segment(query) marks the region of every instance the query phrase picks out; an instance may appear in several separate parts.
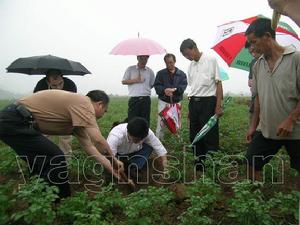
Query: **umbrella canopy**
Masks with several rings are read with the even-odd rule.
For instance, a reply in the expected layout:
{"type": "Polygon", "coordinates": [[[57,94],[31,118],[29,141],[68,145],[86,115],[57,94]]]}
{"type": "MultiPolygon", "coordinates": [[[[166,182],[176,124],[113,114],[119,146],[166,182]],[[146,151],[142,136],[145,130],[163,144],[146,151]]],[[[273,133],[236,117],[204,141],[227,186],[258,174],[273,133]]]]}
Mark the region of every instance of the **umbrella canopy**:
{"type": "Polygon", "coordinates": [[[222,81],[224,81],[229,80],[229,76],[227,72],[222,68],[220,68],[220,77],[222,81]]]}
{"type": "Polygon", "coordinates": [[[23,58],[19,58],[13,62],[12,62],[10,66],[6,68],[7,72],[16,73],[22,73],[31,75],[38,74],[45,74],[47,70],[52,69],[56,69],[61,71],[63,75],[81,75],[90,74],[90,70],[89,72],[81,63],[51,55],[43,55],[41,56],[36,56],[23,58]]]}
{"type": "Polygon", "coordinates": [[[111,51],[110,54],[117,55],[149,55],[162,54],[166,53],[166,50],[158,43],[152,40],[138,37],[139,38],[133,38],[125,40],[116,45],[111,51]]]}
{"type": "Polygon", "coordinates": [[[175,103],[176,104],[171,104],[170,106],[166,106],[159,114],[162,119],[163,122],[167,127],[169,129],[171,133],[175,134],[180,129],[181,125],[181,119],[180,114],[181,116],[181,107],[179,104],[175,103]]]}
{"type": "MultiPolygon", "coordinates": [[[[250,63],[253,58],[246,48],[244,48],[246,40],[246,38],[244,34],[250,23],[258,18],[263,16],[260,15],[242,20],[230,22],[219,26],[218,25],[217,36],[214,46],[211,48],[218,53],[229,66],[240,69],[244,70],[249,71],[249,67],[250,63]]],[[[292,44],[298,49],[300,50],[300,40],[296,33],[287,23],[279,22],[278,26],[276,30],[276,39],[278,43],[284,46],[292,44]]]]}

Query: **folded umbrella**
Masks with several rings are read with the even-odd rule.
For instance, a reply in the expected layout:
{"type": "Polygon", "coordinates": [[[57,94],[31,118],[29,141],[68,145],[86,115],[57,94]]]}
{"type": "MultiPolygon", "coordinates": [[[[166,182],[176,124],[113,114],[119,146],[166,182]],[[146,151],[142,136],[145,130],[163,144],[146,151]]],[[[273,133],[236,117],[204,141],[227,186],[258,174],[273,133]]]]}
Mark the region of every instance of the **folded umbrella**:
{"type": "MultiPolygon", "coordinates": [[[[208,121],[196,135],[194,139],[190,145],[188,146],[191,147],[197,142],[203,138],[216,124],[218,120],[218,117],[215,113],[215,115],[211,117],[208,121]]],[[[230,95],[229,97],[228,95],[224,100],[222,104],[222,109],[224,113],[226,107],[230,101],[231,99],[230,95]]]]}
{"type": "Polygon", "coordinates": [[[81,75],[90,74],[91,72],[86,69],[81,63],[63,58],[55,56],[49,55],[43,55],[41,56],[36,56],[23,58],[19,58],[13,62],[12,61],[11,65],[6,68],[8,73],[22,73],[30,75],[39,74],[44,74],[50,69],[55,69],[60,70],[63,75],[81,75]]]}
{"type": "Polygon", "coordinates": [[[159,114],[163,122],[167,127],[170,131],[170,132],[174,134],[177,133],[178,129],[180,129],[181,125],[181,117],[180,119],[181,111],[181,106],[177,103],[173,104],[171,104],[165,107],[159,114]]]}

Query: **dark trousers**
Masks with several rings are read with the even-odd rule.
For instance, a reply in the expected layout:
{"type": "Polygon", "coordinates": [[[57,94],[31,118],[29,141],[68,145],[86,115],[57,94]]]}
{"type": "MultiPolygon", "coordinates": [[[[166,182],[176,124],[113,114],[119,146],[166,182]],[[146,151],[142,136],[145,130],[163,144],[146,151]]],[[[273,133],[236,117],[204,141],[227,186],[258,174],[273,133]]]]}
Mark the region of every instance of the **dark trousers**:
{"type": "MultiPolygon", "coordinates": [[[[193,97],[190,99],[189,106],[190,128],[190,141],[192,142],[196,135],[214,114],[215,114],[216,98],[214,95],[209,97],[193,97]]],[[[205,158],[208,151],[215,151],[219,149],[219,132],[218,121],[217,124],[200,140],[196,144],[194,150],[194,155],[199,158],[194,162],[201,167],[202,162],[205,158]]]]}
{"type": "Polygon", "coordinates": [[[263,166],[266,164],[275,156],[282,146],[284,146],[287,152],[290,157],[291,168],[293,168],[300,172],[300,140],[279,140],[269,139],[264,137],[260,131],[256,131],[253,138],[246,155],[247,161],[248,164],[253,167],[258,171],[262,170],[263,166]]]}
{"type": "Polygon", "coordinates": [[[141,117],[147,120],[150,125],[150,120],[151,104],[151,100],[150,96],[141,96],[139,97],[132,97],[129,99],[128,106],[128,121],[129,121],[135,117],[141,117]]]}
{"type": "Polygon", "coordinates": [[[125,167],[125,169],[130,176],[130,177],[135,178],[136,178],[138,171],[142,170],[143,167],[148,164],[148,159],[153,151],[153,149],[150,145],[143,143],[143,147],[139,151],[124,155],[117,154],[117,158],[123,162],[125,167]]]}
{"type": "Polygon", "coordinates": [[[25,119],[16,111],[15,106],[11,105],[0,112],[0,139],[14,150],[20,157],[22,159],[26,161],[29,167],[30,176],[37,175],[40,177],[45,179],[49,184],[57,186],[59,189],[59,195],[61,198],[70,196],[70,189],[68,179],[68,174],[66,161],[63,153],[58,146],[45,137],[40,132],[29,126],[25,119]]]}

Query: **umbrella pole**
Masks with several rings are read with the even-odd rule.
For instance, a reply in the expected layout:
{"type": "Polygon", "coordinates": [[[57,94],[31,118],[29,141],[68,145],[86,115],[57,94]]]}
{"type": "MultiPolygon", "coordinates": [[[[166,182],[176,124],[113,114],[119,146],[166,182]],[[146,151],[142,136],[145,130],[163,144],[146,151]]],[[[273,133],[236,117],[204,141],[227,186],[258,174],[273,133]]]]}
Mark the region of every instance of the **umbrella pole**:
{"type": "Polygon", "coordinates": [[[275,31],[279,22],[281,15],[281,14],[274,10],[273,12],[271,24],[272,29],[275,31]]]}

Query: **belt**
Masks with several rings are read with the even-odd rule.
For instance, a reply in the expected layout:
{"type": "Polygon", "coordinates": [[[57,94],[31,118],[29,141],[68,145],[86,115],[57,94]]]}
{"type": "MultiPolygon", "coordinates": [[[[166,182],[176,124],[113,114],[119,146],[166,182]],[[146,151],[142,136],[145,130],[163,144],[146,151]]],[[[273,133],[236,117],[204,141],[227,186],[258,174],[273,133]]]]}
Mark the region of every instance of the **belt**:
{"type": "Polygon", "coordinates": [[[31,112],[22,104],[18,102],[14,102],[13,105],[17,108],[15,108],[18,113],[24,118],[24,121],[27,121],[29,125],[30,128],[37,128],[37,124],[31,112]]]}
{"type": "Polygon", "coordinates": [[[198,102],[199,101],[200,101],[212,98],[216,98],[216,96],[204,96],[202,97],[192,96],[188,98],[190,99],[189,100],[198,102]]]}
{"type": "Polygon", "coordinates": [[[139,99],[140,100],[150,98],[150,96],[136,96],[134,97],[130,97],[133,99],[139,99]]]}
{"type": "Polygon", "coordinates": [[[22,104],[18,102],[16,102],[12,103],[16,106],[16,109],[20,114],[23,118],[29,121],[34,121],[34,119],[31,112],[23,105],[22,104]]]}

